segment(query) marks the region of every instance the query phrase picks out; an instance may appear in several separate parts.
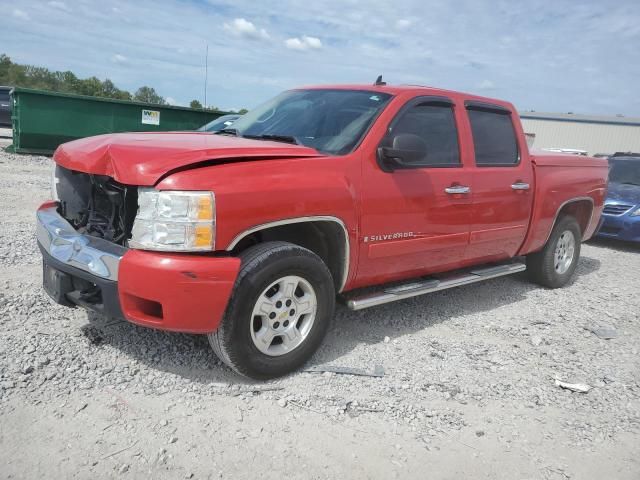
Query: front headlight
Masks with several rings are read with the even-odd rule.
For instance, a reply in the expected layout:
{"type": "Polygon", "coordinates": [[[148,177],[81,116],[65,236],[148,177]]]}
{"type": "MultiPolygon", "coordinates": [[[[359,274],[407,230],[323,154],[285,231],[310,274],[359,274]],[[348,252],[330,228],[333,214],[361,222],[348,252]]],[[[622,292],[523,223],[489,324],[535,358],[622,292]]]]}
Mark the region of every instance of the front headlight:
{"type": "Polygon", "coordinates": [[[636,216],[640,216],[640,207],[638,208],[629,215],[633,217],[636,216]]]}
{"type": "Polygon", "coordinates": [[[54,162],[51,170],[50,185],[50,194],[51,200],[56,201],[60,201],[57,189],[57,187],[59,180],[57,174],[57,170],[58,168],[57,163],[54,162]]]}
{"type": "Polygon", "coordinates": [[[214,249],[215,243],[215,198],[212,192],[170,191],[161,191],[150,188],[139,188],[138,193],[138,211],[134,221],[129,246],[137,249],[168,251],[210,251],[214,249]]]}

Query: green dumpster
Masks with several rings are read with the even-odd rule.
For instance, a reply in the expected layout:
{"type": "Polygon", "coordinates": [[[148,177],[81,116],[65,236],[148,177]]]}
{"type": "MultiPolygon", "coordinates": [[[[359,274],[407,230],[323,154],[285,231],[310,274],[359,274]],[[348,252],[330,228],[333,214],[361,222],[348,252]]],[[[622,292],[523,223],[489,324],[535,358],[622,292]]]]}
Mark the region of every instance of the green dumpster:
{"type": "Polygon", "coordinates": [[[80,138],[106,133],[148,131],[177,131],[194,130],[226,113],[198,110],[182,107],[150,104],[21,88],[13,88],[12,95],[13,148],[18,153],[51,154],[60,144],[80,138]]]}

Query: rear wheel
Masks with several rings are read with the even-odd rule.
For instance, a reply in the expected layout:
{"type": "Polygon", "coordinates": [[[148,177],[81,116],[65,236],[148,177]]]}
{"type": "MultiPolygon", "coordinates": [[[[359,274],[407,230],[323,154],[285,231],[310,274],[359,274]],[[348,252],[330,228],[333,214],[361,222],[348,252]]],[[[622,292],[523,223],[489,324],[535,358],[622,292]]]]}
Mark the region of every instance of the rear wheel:
{"type": "Polygon", "coordinates": [[[556,223],[548,240],[542,250],[527,256],[527,269],[530,277],[533,281],[549,288],[558,288],[567,284],[575,272],[579,258],[581,246],[581,229],[574,217],[564,216],[556,223]]]}
{"type": "Polygon", "coordinates": [[[308,360],[320,345],[327,331],[333,316],[335,304],[335,292],[331,275],[323,261],[311,251],[286,242],[269,242],[249,248],[241,254],[242,265],[230,301],[219,329],[209,335],[210,344],[221,360],[238,373],[257,379],[265,379],[280,376],[295,370],[308,360]]]}

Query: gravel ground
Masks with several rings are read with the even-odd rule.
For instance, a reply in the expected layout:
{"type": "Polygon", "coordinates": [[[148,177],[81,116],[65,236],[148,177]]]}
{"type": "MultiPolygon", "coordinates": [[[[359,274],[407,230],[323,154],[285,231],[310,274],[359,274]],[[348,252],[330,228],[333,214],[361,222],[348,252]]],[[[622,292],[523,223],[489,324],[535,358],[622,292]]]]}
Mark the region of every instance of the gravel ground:
{"type": "Polygon", "coordinates": [[[384,366],[384,378],[303,372],[270,383],[254,383],[238,377],[216,360],[204,337],[159,332],[57,306],[42,292],[40,260],[34,237],[34,210],[48,195],[50,159],[0,153],[0,327],[0,478],[255,478],[378,478],[639,479],[640,427],[640,324],[640,247],[599,241],[584,245],[575,281],[565,289],[550,291],[530,284],[522,274],[357,312],[340,307],[328,338],[309,366],[344,366],[373,370],[376,365],[384,366]],[[589,393],[578,393],[555,385],[555,380],[591,385],[589,393]],[[604,340],[591,331],[595,327],[615,328],[616,338],[604,340]]]}

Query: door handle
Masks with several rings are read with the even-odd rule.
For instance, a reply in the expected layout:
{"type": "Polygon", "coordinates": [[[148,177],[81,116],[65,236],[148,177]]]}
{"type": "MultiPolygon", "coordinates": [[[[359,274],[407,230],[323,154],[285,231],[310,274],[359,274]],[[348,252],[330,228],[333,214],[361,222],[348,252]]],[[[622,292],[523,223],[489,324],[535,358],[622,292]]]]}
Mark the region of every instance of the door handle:
{"type": "Polygon", "coordinates": [[[511,185],[511,188],[516,191],[523,190],[527,190],[531,187],[530,186],[528,183],[520,182],[519,181],[511,185]]]}
{"type": "Polygon", "coordinates": [[[470,187],[466,186],[458,185],[454,185],[456,186],[452,186],[445,188],[445,192],[448,194],[467,194],[471,191],[470,187]]]}

